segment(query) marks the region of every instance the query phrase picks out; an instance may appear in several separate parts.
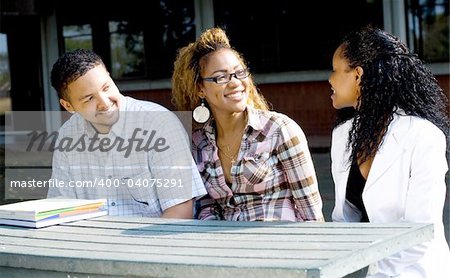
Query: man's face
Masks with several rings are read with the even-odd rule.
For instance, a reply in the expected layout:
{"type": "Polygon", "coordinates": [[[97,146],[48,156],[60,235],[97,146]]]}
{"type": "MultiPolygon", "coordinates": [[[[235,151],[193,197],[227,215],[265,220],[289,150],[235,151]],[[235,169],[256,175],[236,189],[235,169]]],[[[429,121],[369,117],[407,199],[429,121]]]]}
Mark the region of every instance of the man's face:
{"type": "Polygon", "coordinates": [[[67,111],[79,113],[83,118],[90,122],[96,128],[99,133],[108,133],[113,125],[119,120],[119,113],[120,99],[121,95],[116,85],[103,65],[98,65],[90,70],[73,82],[68,85],[67,92],[68,100],[60,99],[60,103],[67,111]]]}

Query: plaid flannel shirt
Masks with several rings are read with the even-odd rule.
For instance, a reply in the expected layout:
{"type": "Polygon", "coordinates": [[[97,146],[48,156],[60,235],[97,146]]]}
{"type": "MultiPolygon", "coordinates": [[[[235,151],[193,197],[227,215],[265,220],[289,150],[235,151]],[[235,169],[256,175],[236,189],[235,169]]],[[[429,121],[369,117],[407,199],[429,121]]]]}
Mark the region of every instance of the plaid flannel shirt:
{"type": "Polygon", "coordinates": [[[322,210],[322,201],[318,188],[317,178],[305,135],[301,128],[291,119],[285,115],[275,112],[259,110],[247,106],[248,121],[241,144],[237,160],[231,167],[231,186],[226,183],[216,145],[215,123],[213,118],[202,128],[195,130],[193,134],[193,155],[208,193],[197,201],[197,219],[216,219],[250,221],[270,221],[275,220],[298,221],[324,221],[322,210]]]}

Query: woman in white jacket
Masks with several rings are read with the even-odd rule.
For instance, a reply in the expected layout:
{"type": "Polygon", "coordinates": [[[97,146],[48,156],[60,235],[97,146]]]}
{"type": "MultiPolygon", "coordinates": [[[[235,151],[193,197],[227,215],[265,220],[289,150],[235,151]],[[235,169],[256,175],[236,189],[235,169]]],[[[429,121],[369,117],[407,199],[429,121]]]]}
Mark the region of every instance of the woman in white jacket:
{"type": "Polygon", "coordinates": [[[380,29],[369,27],[365,27],[347,35],[335,52],[333,58],[333,70],[329,79],[333,93],[331,97],[334,108],[338,109],[338,123],[333,131],[331,153],[333,178],[335,185],[335,205],[332,216],[333,221],[385,223],[390,222],[426,222],[434,224],[434,240],[400,252],[382,260],[369,269],[368,277],[450,277],[450,251],[444,234],[443,211],[446,193],[445,175],[448,169],[447,155],[450,124],[448,113],[448,100],[431,72],[415,54],[411,53],[405,44],[392,35],[380,29]]]}

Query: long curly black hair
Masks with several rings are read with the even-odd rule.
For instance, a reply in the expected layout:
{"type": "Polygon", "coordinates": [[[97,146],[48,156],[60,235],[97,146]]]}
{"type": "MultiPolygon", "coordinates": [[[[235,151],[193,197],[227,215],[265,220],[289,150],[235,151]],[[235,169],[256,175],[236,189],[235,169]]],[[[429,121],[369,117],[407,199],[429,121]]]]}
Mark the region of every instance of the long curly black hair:
{"type": "Polygon", "coordinates": [[[389,124],[393,119],[393,115],[398,108],[403,109],[406,114],[420,117],[428,120],[441,129],[446,136],[448,142],[450,126],[448,100],[446,95],[429,68],[420,60],[416,54],[411,53],[407,46],[396,37],[378,28],[367,26],[347,35],[342,41],[343,53],[351,68],[362,67],[363,71],[360,86],[360,96],[358,100],[357,109],[349,108],[338,110],[337,126],[350,118],[355,118],[349,133],[349,139],[347,147],[352,150],[351,161],[363,162],[374,156],[381,145],[389,124]]]}

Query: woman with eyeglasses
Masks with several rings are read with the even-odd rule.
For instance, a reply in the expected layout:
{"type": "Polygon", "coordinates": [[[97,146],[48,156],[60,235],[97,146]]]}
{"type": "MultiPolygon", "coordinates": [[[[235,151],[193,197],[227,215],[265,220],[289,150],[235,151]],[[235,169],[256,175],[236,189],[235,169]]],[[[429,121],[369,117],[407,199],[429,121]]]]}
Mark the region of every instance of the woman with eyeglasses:
{"type": "Polygon", "coordinates": [[[193,111],[193,118],[196,123],[193,133],[193,155],[209,194],[197,201],[197,218],[202,219],[245,221],[323,221],[322,203],[314,167],[303,130],[292,119],[280,113],[269,111],[267,102],[257,89],[247,66],[241,55],[231,47],[224,30],[215,27],[207,30],[194,42],[181,49],[174,64],[174,72],[172,77],[173,93],[173,101],[179,110],[193,111]]]}

